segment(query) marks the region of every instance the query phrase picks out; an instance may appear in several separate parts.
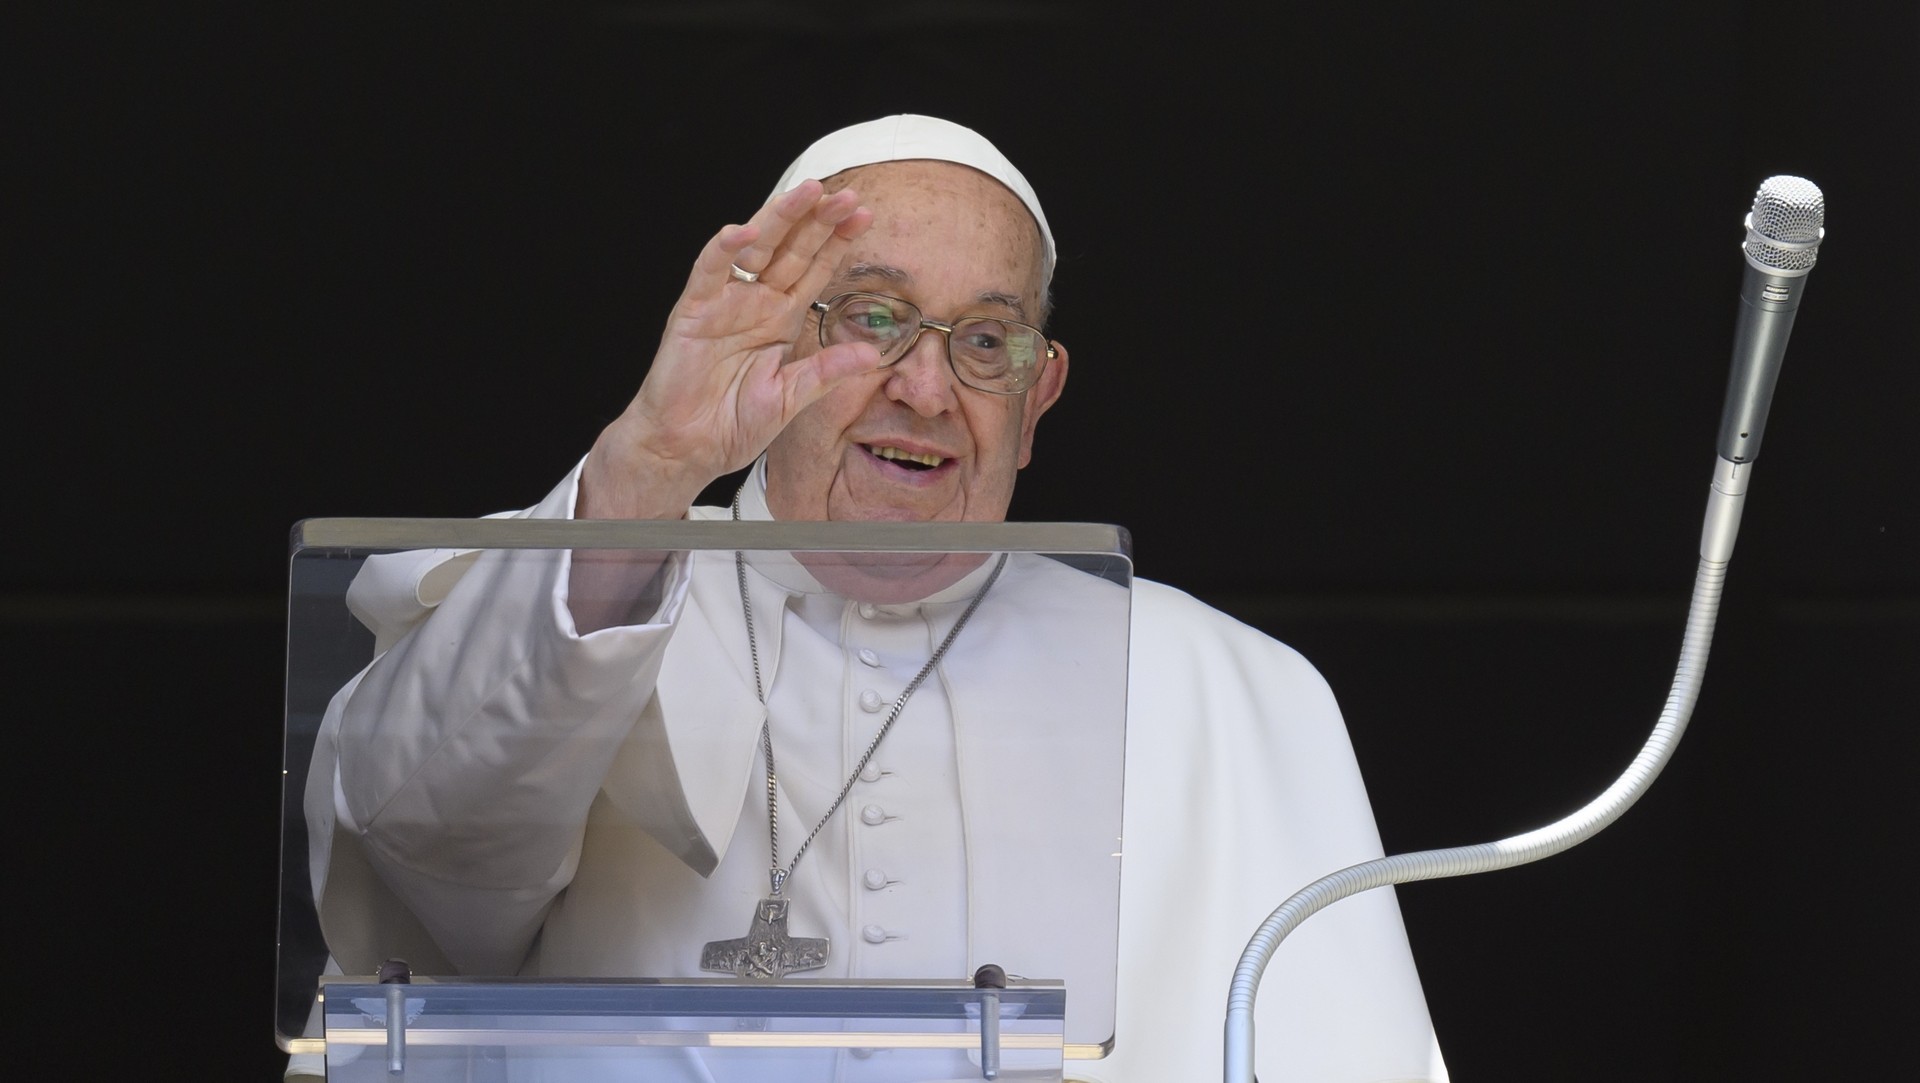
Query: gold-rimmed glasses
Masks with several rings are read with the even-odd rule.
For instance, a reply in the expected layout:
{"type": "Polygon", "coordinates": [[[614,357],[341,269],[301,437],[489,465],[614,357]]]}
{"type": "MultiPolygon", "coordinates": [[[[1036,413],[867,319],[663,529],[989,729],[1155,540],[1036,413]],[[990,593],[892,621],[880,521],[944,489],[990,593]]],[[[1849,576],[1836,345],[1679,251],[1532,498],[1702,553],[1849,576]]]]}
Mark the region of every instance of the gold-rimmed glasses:
{"type": "Polygon", "coordinates": [[[879,294],[852,291],[810,306],[819,315],[821,346],[865,342],[878,348],[885,367],[903,358],[927,329],[945,334],[949,363],[957,379],[966,386],[989,394],[1018,395],[1035,385],[1047,361],[1056,356],[1057,350],[1039,329],[1016,321],[986,316],[965,317],[951,324],[926,318],[918,307],[902,299],[879,294]]]}

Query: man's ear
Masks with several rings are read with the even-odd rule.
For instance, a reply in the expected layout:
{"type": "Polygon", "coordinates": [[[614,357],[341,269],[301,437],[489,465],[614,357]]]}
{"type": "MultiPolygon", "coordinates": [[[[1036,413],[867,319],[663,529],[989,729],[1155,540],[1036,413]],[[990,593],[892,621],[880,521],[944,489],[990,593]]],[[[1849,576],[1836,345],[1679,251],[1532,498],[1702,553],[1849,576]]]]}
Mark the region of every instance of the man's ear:
{"type": "Polygon", "coordinates": [[[1068,352],[1064,344],[1054,341],[1055,356],[1048,360],[1038,383],[1025,393],[1018,466],[1023,469],[1030,463],[1034,436],[1039,419],[1062,395],[1069,368],[1068,352]]]}

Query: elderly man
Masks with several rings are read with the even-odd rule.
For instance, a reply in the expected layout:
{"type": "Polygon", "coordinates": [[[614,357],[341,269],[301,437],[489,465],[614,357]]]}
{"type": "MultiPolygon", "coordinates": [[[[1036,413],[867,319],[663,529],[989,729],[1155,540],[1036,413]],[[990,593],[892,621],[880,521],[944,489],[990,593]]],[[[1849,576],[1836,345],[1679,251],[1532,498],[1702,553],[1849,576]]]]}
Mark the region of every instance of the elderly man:
{"type": "MultiPolygon", "coordinates": [[[[974,854],[968,826],[984,798],[964,781],[957,735],[985,714],[1034,727],[1074,724],[1017,715],[1021,694],[980,652],[1058,617],[1061,599],[1098,599],[1111,587],[1043,560],[987,562],[963,555],[871,574],[826,562],[702,562],[658,555],[581,551],[566,555],[398,556],[363,572],[348,601],[377,634],[382,655],[333,700],[307,785],[315,888],[334,951],[352,955],[340,899],[379,886],[420,919],[423,953],[465,973],[692,975],[717,967],[766,886],[774,823],[787,840],[860,814],[830,800],[883,704],[849,702],[849,673],[904,684],[872,763],[856,762],[846,788],[871,785],[916,809],[899,827],[901,869],[861,871],[843,845],[796,856],[773,886],[801,936],[825,936],[840,953],[789,962],[850,978],[966,976],[980,942],[1017,944],[1018,915],[986,916],[970,882],[1019,853],[974,854]],[[658,738],[695,716],[726,732],[708,780],[658,738]],[[913,929],[898,937],[833,888],[862,877],[913,929]],[[769,810],[743,781],[763,767],[780,807],[769,810]],[[505,807],[525,830],[476,830],[505,807]]],[[[749,223],[720,230],[701,251],[636,397],[531,517],[617,519],[719,518],[917,522],[1002,520],[1041,419],[1066,388],[1069,351],[1044,335],[1055,246],[1037,198],[1018,171],[977,133],[931,118],[901,115],[838,131],[808,149],[749,223]],[[714,478],[754,465],[731,509],[689,507],[714,478]]],[[[1228,977],[1248,934],[1275,902],[1314,877],[1381,852],[1338,709],[1320,676],[1291,650],[1165,586],[1135,581],[1130,635],[1107,654],[1127,658],[1124,835],[1117,988],[1082,990],[1116,1041],[1105,1059],[1069,1063],[1068,1076],[1114,1083],[1214,1077],[1228,977]]],[[[1261,1002],[1261,1078],[1357,1083],[1446,1078],[1392,894],[1379,890],[1320,915],[1281,951],[1261,1002]]],[[[1035,904],[1032,957],[1072,970],[1075,951],[1046,945],[1117,934],[1094,917],[1080,930],[1035,904]]],[[[820,1078],[883,1078],[842,1056],[820,1078]]],[[[701,1079],[706,1068],[684,1059],[646,1069],[701,1079]]],[[[1117,794],[1118,757],[1086,785],[1117,794]]],[[[1107,871],[1056,881],[1069,894],[1107,871]]]]}

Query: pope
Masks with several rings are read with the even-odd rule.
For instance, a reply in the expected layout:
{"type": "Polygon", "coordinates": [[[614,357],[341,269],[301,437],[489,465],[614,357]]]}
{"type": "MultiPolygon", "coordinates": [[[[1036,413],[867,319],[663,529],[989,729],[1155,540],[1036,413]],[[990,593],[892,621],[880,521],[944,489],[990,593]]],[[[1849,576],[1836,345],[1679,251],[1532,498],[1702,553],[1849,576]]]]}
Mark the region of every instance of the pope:
{"type": "MultiPolygon", "coordinates": [[[[1111,1082],[1211,1078],[1218,1072],[1227,982],[1247,937],[1276,901],[1324,873],[1381,855],[1379,837],[1336,703],[1322,678],[1294,651],[1169,587],[1135,579],[1130,602],[1114,585],[1046,560],[957,555],[883,565],[603,551],[402,554],[368,562],[348,603],[376,634],[379,658],[333,698],[305,793],[316,901],[339,965],[358,972],[386,947],[366,932],[372,897],[394,900],[418,922],[416,952],[455,973],[698,976],[704,969],[816,969],[840,977],[965,977],[983,953],[1024,953],[1069,979],[1069,1041],[1114,1039],[1103,1059],[1068,1062],[1068,1077],[1111,1082]],[[1112,892],[1118,865],[1057,868],[1046,847],[1085,842],[1079,807],[1119,804],[1124,770],[1124,870],[1117,918],[1025,918],[1007,899],[1112,892]],[[1045,733],[1057,749],[1081,748],[1075,718],[1105,710],[1127,718],[1125,749],[1017,763],[968,761],[981,733],[1045,733]],[[1061,635],[1105,636],[1100,652],[1125,672],[1026,674],[1005,661],[1061,635]],[[995,793],[1052,793],[1056,812],[1017,825],[994,820],[995,793]],[[1118,981],[1077,987],[1070,972],[1118,940],[1118,981]],[[793,940],[765,938],[791,919],[793,940]]],[[[889,116],[830,134],[802,153],[751,220],[716,232],[699,254],[635,396],[568,476],[525,516],[549,518],[1001,522],[1043,417],[1067,389],[1069,351],[1046,334],[1056,248],[1037,196],[1016,168],[977,132],[931,117],[889,116]],[[692,506],[710,482],[752,466],[730,508],[692,506]]],[[[1260,1078],[1337,1083],[1446,1079],[1394,896],[1384,889],[1343,902],[1286,942],[1260,998],[1260,1078]]],[[[878,1078],[844,1057],[824,1078],[878,1078]]],[[[676,1061],[660,1078],[707,1078],[704,1066],[676,1061]]]]}

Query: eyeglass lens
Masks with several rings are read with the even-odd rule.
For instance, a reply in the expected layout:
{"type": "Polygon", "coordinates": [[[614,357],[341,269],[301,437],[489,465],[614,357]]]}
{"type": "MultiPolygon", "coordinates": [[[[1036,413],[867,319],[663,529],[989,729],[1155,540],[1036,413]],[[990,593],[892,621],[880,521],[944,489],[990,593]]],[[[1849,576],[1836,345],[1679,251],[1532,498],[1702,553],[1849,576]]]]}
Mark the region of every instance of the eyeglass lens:
{"type": "MultiPolygon", "coordinates": [[[[1045,341],[1038,331],[1021,324],[984,317],[968,317],[955,323],[948,342],[948,354],[961,381],[979,390],[1005,394],[1021,392],[1033,384],[1044,361],[1045,341]]],[[[920,330],[923,316],[916,306],[899,299],[875,295],[853,294],[836,299],[822,316],[822,344],[865,342],[875,345],[886,363],[895,362],[920,330]]]]}

